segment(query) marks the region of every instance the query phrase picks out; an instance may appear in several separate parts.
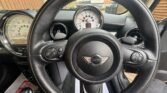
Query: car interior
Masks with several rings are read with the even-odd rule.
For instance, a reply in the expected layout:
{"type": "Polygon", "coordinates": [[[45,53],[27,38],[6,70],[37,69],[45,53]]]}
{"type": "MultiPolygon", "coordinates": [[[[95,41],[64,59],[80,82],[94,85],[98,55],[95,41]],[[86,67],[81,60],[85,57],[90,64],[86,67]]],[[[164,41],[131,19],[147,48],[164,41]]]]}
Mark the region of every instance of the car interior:
{"type": "Polygon", "coordinates": [[[166,93],[167,89],[167,41],[167,0],[34,0],[0,0],[0,78],[0,93],[166,93]]]}

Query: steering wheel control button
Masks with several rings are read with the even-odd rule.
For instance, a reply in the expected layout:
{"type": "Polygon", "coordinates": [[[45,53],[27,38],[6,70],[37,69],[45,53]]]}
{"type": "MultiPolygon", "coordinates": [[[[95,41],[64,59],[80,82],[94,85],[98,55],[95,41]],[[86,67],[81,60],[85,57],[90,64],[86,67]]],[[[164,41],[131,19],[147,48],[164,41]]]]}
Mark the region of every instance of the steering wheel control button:
{"type": "Polygon", "coordinates": [[[87,31],[80,31],[71,36],[66,47],[66,53],[65,57],[67,65],[71,70],[74,74],[75,76],[84,81],[90,83],[95,82],[93,83],[105,82],[110,79],[114,77],[119,71],[121,68],[123,60],[122,62],[122,60],[123,54],[122,56],[121,50],[119,45],[119,41],[113,36],[102,30],[98,29],[84,29],[87,31]]]}
{"type": "Polygon", "coordinates": [[[50,61],[55,61],[59,60],[63,57],[64,49],[63,48],[59,48],[55,46],[48,46],[44,48],[43,48],[42,52],[42,56],[45,60],[50,61]]]}
{"type": "Polygon", "coordinates": [[[54,60],[56,58],[58,51],[56,48],[52,47],[47,47],[49,48],[45,48],[43,54],[44,58],[48,60],[54,60]]]}
{"type": "Polygon", "coordinates": [[[134,51],[136,52],[132,53],[131,58],[132,63],[135,65],[141,65],[145,63],[147,59],[147,57],[145,53],[141,51],[142,52],[134,51]]]}
{"type": "Polygon", "coordinates": [[[137,64],[137,63],[142,61],[143,59],[143,57],[141,53],[137,52],[136,52],[132,54],[131,60],[137,64]]]}
{"type": "Polygon", "coordinates": [[[67,42],[67,40],[59,40],[61,41],[47,42],[47,46],[46,44],[42,49],[41,47],[41,51],[40,49],[42,59],[43,59],[48,62],[50,61],[54,62],[52,61],[61,61],[64,56],[65,49],[67,42]]]}

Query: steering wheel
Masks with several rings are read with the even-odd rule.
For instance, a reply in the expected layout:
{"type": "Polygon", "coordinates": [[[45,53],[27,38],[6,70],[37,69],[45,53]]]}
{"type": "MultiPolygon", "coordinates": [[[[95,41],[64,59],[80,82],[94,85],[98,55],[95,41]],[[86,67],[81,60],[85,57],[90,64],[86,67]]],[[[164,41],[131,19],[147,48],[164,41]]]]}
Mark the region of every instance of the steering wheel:
{"type": "Polygon", "coordinates": [[[88,93],[100,93],[100,89],[99,85],[106,82],[110,81],[112,78],[116,76],[123,67],[125,65],[130,67],[134,67],[138,71],[138,75],[132,84],[130,84],[128,88],[122,91],[124,93],[140,93],[148,84],[154,76],[155,73],[158,66],[159,58],[159,38],[157,26],[148,8],[144,4],[141,0],[114,0],[121,4],[129,10],[133,16],[144,38],[144,48],[137,48],[121,43],[112,35],[108,32],[104,30],[100,29],[85,29],[82,31],[78,31],[67,40],[52,41],[49,35],[49,29],[56,15],[61,8],[68,3],[73,0],[48,0],[45,4],[40,10],[34,21],[30,32],[28,48],[30,66],[37,81],[40,86],[44,92],[49,93],[64,93],[64,91],[54,84],[47,73],[45,68],[47,64],[59,62],[60,60],[64,61],[70,73],[82,82],[84,90],[88,93]]]}

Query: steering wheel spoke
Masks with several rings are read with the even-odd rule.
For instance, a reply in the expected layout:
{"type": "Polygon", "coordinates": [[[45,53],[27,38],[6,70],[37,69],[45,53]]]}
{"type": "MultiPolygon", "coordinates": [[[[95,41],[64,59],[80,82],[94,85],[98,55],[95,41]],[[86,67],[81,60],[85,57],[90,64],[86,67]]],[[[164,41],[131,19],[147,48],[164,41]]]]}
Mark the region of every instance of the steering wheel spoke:
{"type": "Polygon", "coordinates": [[[58,62],[62,62],[63,60],[64,52],[66,47],[67,41],[68,40],[61,40],[59,41],[52,41],[42,42],[41,44],[41,42],[38,44],[36,44],[36,48],[34,48],[33,53],[33,55],[30,55],[36,57],[37,59],[46,64],[58,62]]]}
{"type": "Polygon", "coordinates": [[[128,69],[128,67],[138,70],[136,71],[145,70],[147,68],[149,67],[147,66],[153,66],[150,64],[154,64],[158,61],[156,61],[154,55],[150,50],[142,48],[138,48],[127,46],[129,45],[124,45],[123,49],[124,55],[124,64],[125,68],[127,67],[128,69]]]}
{"type": "Polygon", "coordinates": [[[63,41],[59,41],[51,42],[47,43],[41,50],[41,55],[43,58],[44,59],[48,62],[50,63],[51,62],[56,62],[54,61],[58,62],[56,61],[62,61],[62,59],[64,55],[65,48],[67,43],[67,40],[61,40],[63,41]]]}

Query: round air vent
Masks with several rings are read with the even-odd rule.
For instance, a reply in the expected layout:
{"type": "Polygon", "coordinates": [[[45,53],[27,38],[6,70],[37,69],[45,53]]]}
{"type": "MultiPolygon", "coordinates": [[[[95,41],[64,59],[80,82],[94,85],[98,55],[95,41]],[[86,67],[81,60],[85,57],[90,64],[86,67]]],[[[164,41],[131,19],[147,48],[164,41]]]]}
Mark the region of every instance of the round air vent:
{"type": "Polygon", "coordinates": [[[131,37],[136,39],[136,40],[135,44],[139,44],[143,43],[144,39],[142,35],[139,30],[140,29],[134,29],[126,33],[126,37],[131,37]]]}
{"type": "Polygon", "coordinates": [[[67,37],[68,31],[66,25],[65,25],[62,23],[54,23],[56,24],[52,24],[54,25],[52,26],[50,31],[50,35],[53,40],[58,40],[65,39],[67,37]]]}

